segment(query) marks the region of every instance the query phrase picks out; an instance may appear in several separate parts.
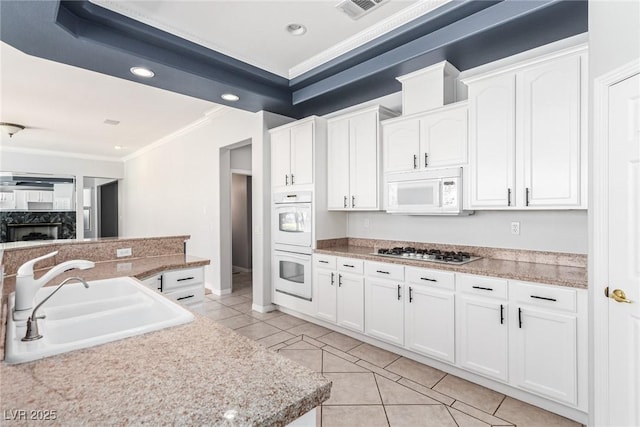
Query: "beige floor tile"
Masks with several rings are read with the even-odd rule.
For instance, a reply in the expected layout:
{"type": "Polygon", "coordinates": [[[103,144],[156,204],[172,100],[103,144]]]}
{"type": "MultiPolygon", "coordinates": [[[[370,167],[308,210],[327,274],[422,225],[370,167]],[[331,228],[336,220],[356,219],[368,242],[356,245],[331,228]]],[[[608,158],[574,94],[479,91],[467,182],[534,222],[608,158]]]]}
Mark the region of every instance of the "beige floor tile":
{"type": "Polygon", "coordinates": [[[409,359],[402,357],[385,367],[386,370],[394,373],[430,388],[432,387],[445,376],[444,372],[409,359]]]}
{"type": "Polygon", "coordinates": [[[442,394],[431,389],[409,380],[405,378],[403,378],[398,381],[398,383],[403,385],[414,390],[431,398],[437,401],[449,406],[453,404],[455,400],[448,396],[442,394]]]}
{"type": "Polygon", "coordinates": [[[322,373],[322,350],[318,349],[312,350],[293,350],[284,348],[279,350],[279,354],[308,368],[315,372],[322,373]]]}
{"type": "Polygon", "coordinates": [[[439,405],[440,403],[426,396],[395,382],[381,376],[375,375],[376,380],[381,397],[384,405],[404,404],[406,405],[410,404],[427,405],[439,405]]]}
{"type": "Polygon", "coordinates": [[[478,409],[459,401],[457,401],[450,406],[456,409],[482,421],[493,426],[508,426],[513,424],[508,421],[498,418],[492,415],[486,413],[478,409]]]}
{"type": "Polygon", "coordinates": [[[205,311],[205,315],[213,320],[217,321],[236,316],[243,314],[238,311],[228,307],[223,307],[219,309],[211,311],[205,311]]]}
{"type": "Polygon", "coordinates": [[[301,341],[303,337],[301,335],[299,336],[295,336],[295,337],[290,339],[286,341],[286,344],[292,344],[296,342],[301,341]]]}
{"type": "Polygon", "coordinates": [[[284,315],[285,314],[281,312],[276,310],[277,311],[272,311],[267,313],[263,313],[256,311],[251,311],[247,313],[249,315],[259,320],[265,321],[267,320],[271,320],[277,317],[284,315]]]}
{"type": "Polygon", "coordinates": [[[286,346],[287,345],[283,343],[279,343],[270,347],[268,347],[269,350],[277,352],[277,351],[286,346]]]}
{"type": "Polygon", "coordinates": [[[281,332],[279,329],[271,325],[261,322],[236,329],[236,332],[249,338],[254,340],[258,340],[265,337],[281,332]]]}
{"type": "Polygon", "coordinates": [[[388,427],[387,419],[382,405],[377,405],[373,406],[322,406],[322,427],[388,427]]]}
{"type": "Polygon", "coordinates": [[[221,309],[227,307],[223,305],[216,301],[208,300],[205,299],[205,302],[202,303],[202,308],[206,311],[213,311],[221,309]]]}
{"type": "Polygon", "coordinates": [[[318,338],[318,340],[327,344],[342,351],[347,352],[352,349],[363,343],[360,341],[355,339],[337,332],[332,332],[318,338]]]}
{"type": "MultiPolygon", "coordinates": [[[[286,330],[290,329],[294,327],[308,323],[304,320],[287,314],[284,314],[273,319],[267,320],[265,322],[274,326],[278,327],[279,329],[286,330]]],[[[295,335],[300,335],[297,333],[292,333],[295,335]]]]}
{"type": "Polygon", "coordinates": [[[252,324],[260,321],[247,315],[243,314],[242,315],[231,317],[226,319],[218,320],[217,322],[231,329],[235,329],[252,324]]]}
{"type": "Polygon", "coordinates": [[[252,309],[252,303],[247,301],[239,304],[236,304],[230,307],[232,308],[239,311],[243,313],[247,313],[251,311],[252,309]]]}
{"type": "Polygon", "coordinates": [[[519,427],[537,427],[541,426],[550,427],[580,427],[580,424],[576,422],[523,402],[509,397],[507,397],[494,414],[498,417],[504,419],[513,423],[519,427]]]}
{"type": "Polygon", "coordinates": [[[448,409],[450,413],[459,427],[490,427],[491,425],[469,415],[456,409],[449,407],[448,409]]]}
{"type": "Polygon", "coordinates": [[[205,295],[205,300],[214,301],[216,301],[220,299],[222,297],[220,296],[212,293],[210,294],[205,295]]]}
{"type": "Polygon", "coordinates": [[[378,367],[378,366],[364,360],[358,360],[356,364],[366,369],[391,380],[392,381],[396,381],[401,378],[399,375],[386,371],[382,368],[378,367]]]}
{"type": "Polygon", "coordinates": [[[416,427],[420,426],[437,427],[458,427],[453,418],[444,405],[385,405],[385,410],[391,427],[416,427]]]}
{"type": "Polygon", "coordinates": [[[383,368],[398,359],[400,356],[391,352],[379,348],[366,343],[364,343],[350,350],[349,353],[359,358],[381,367],[383,368]]]}
{"type": "Polygon", "coordinates": [[[488,413],[493,414],[503,400],[504,395],[479,385],[470,382],[452,375],[447,375],[432,389],[470,405],[488,413]]]}
{"type": "Polygon", "coordinates": [[[325,351],[323,354],[323,368],[322,372],[326,373],[337,372],[370,372],[365,369],[357,365],[325,351]]]}
{"type": "Polygon", "coordinates": [[[282,347],[286,346],[285,342],[293,337],[292,335],[284,331],[279,332],[272,335],[269,335],[257,340],[258,343],[266,347],[271,347],[277,344],[283,343],[282,347]]]}
{"type": "Polygon", "coordinates": [[[291,344],[286,347],[287,349],[298,350],[318,350],[318,348],[307,342],[305,341],[299,340],[291,344]]]}
{"type": "Polygon", "coordinates": [[[302,324],[286,330],[295,335],[306,335],[313,338],[317,338],[321,336],[325,335],[331,332],[331,330],[315,324],[311,323],[305,323],[307,324],[302,324]]]}
{"type": "Polygon", "coordinates": [[[373,405],[382,404],[376,383],[372,373],[327,373],[323,376],[333,382],[330,398],[324,403],[330,405],[373,405]]]}
{"type": "Polygon", "coordinates": [[[303,335],[303,340],[308,342],[319,348],[326,346],[326,344],[319,341],[309,336],[305,335],[303,335]]]}
{"type": "MultiPolygon", "coordinates": [[[[328,345],[326,345],[322,343],[319,344],[323,344],[322,349],[332,354],[342,358],[350,362],[355,363],[358,361],[358,358],[328,345]]],[[[308,337],[304,337],[303,338],[306,342],[307,338],[308,337]]]]}
{"type": "Polygon", "coordinates": [[[239,296],[225,296],[223,297],[217,301],[224,305],[229,306],[233,306],[233,305],[242,303],[246,303],[246,299],[243,298],[239,296]]]}

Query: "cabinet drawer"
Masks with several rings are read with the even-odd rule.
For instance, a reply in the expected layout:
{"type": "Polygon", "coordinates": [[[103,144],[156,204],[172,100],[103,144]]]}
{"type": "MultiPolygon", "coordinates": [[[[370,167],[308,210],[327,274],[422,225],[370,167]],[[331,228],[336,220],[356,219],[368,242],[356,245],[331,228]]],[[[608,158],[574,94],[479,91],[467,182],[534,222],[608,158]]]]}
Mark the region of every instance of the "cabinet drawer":
{"type": "Polygon", "coordinates": [[[142,283],[146,286],[154,290],[160,290],[160,275],[155,275],[138,281],[142,283]]]}
{"type": "Polygon", "coordinates": [[[351,272],[361,274],[363,274],[363,267],[364,261],[350,258],[345,258],[337,257],[337,271],[351,272]]]}
{"type": "Polygon", "coordinates": [[[408,268],[406,270],[406,277],[408,282],[417,285],[426,285],[435,287],[441,289],[447,289],[445,290],[455,291],[455,274],[451,272],[417,268],[408,268]]]}
{"type": "Polygon", "coordinates": [[[542,285],[516,281],[509,281],[510,292],[511,300],[518,304],[523,304],[544,307],[551,309],[564,310],[572,312],[576,312],[577,308],[577,297],[576,290],[570,289],[564,289],[549,285],[542,285]]]}
{"type": "Polygon", "coordinates": [[[400,265],[386,263],[370,262],[366,262],[366,275],[370,277],[376,277],[393,280],[404,281],[404,267],[400,265]]]}
{"type": "Polygon", "coordinates": [[[319,254],[314,254],[313,259],[314,267],[319,268],[329,269],[336,270],[336,257],[334,256],[319,254]]]}
{"type": "Polygon", "coordinates": [[[204,297],[204,284],[197,285],[191,286],[184,288],[171,292],[164,293],[164,295],[173,300],[177,302],[182,304],[189,305],[199,303],[203,301],[204,297]]]}
{"type": "Polygon", "coordinates": [[[503,279],[481,276],[461,274],[458,274],[456,279],[458,291],[463,293],[492,298],[507,299],[507,280],[503,279]]]}
{"type": "Polygon", "coordinates": [[[204,277],[203,268],[199,267],[199,268],[176,270],[163,273],[162,284],[162,290],[165,292],[204,282],[204,277]]]}

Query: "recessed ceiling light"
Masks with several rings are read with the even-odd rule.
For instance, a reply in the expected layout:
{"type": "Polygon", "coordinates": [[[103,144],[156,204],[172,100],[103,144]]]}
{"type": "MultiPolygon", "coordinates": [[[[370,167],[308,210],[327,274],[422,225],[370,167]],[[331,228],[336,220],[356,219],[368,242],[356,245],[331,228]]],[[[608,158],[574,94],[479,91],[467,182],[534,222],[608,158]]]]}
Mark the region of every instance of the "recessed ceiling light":
{"type": "Polygon", "coordinates": [[[154,77],[155,73],[151,70],[147,68],[143,67],[133,67],[131,68],[130,69],[131,73],[137,76],[145,78],[149,78],[154,77]]]}
{"type": "Polygon", "coordinates": [[[307,30],[305,26],[300,24],[294,23],[292,23],[286,26],[287,33],[288,32],[292,35],[299,36],[305,34],[307,30]]]}
{"type": "Polygon", "coordinates": [[[119,145],[115,145],[114,148],[116,150],[120,150],[124,148],[123,146],[119,145]]]}
{"type": "Polygon", "coordinates": [[[239,100],[239,98],[237,95],[229,93],[226,93],[221,95],[221,98],[224,100],[232,102],[235,102],[239,100]]]}

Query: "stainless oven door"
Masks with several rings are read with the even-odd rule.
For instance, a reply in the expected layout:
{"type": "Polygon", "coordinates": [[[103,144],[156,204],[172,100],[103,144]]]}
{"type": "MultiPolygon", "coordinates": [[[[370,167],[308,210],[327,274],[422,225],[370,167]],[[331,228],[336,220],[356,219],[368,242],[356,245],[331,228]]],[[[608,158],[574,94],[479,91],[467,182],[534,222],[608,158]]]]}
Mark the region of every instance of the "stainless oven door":
{"type": "Polygon", "coordinates": [[[312,212],[311,203],[293,203],[289,204],[279,204],[274,206],[273,234],[275,243],[280,244],[311,247],[312,243],[312,212]]]}
{"type": "Polygon", "coordinates": [[[286,252],[282,251],[274,250],[273,265],[273,271],[275,287],[275,291],[300,298],[310,301],[312,300],[311,269],[311,255],[286,252]]]}

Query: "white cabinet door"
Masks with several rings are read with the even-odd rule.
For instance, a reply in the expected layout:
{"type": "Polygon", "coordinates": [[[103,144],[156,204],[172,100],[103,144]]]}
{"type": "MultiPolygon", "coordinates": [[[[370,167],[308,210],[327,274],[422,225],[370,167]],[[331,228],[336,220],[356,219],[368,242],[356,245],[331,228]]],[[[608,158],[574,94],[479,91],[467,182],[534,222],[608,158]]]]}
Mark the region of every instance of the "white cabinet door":
{"type": "Polygon", "coordinates": [[[40,202],[51,203],[53,203],[53,191],[41,191],[40,194],[40,202]]]}
{"type": "Polygon", "coordinates": [[[379,123],[377,111],[371,111],[350,118],[350,137],[351,143],[350,156],[351,209],[378,209],[379,183],[379,160],[378,131],[379,123]]]}
{"type": "Polygon", "coordinates": [[[317,317],[334,323],[336,322],[336,283],[337,275],[336,271],[315,268],[314,285],[316,287],[317,309],[317,317]]]}
{"type": "Polygon", "coordinates": [[[399,121],[383,125],[384,167],[384,173],[391,172],[408,171],[416,169],[419,165],[418,158],[420,146],[420,122],[418,118],[411,118],[413,119],[399,121]]]}
{"type": "Polygon", "coordinates": [[[365,330],[366,334],[391,343],[402,346],[404,343],[404,306],[403,300],[404,294],[404,285],[394,281],[372,278],[368,277],[365,282],[365,313],[366,317],[365,326],[365,330]]]}
{"type": "Polygon", "coordinates": [[[408,293],[405,305],[405,343],[406,347],[419,353],[438,358],[451,363],[455,363],[455,300],[453,292],[446,292],[423,286],[408,285],[408,293]]]}
{"type": "Polygon", "coordinates": [[[364,280],[363,276],[342,273],[338,273],[337,306],[337,325],[360,332],[364,332],[364,280]]]}
{"type": "Polygon", "coordinates": [[[581,174],[580,165],[581,131],[581,72],[584,59],[579,56],[573,56],[524,70],[518,77],[519,81],[518,114],[517,126],[520,130],[521,140],[520,146],[523,150],[524,201],[520,205],[527,206],[569,207],[580,205],[580,182],[581,174]]]}
{"type": "Polygon", "coordinates": [[[287,129],[271,132],[271,174],[272,186],[276,187],[281,186],[290,185],[291,154],[290,141],[290,129],[287,129]]]}
{"type": "Polygon", "coordinates": [[[313,184],[313,152],[314,130],[313,122],[307,122],[291,128],[291,185],[313,184]]]}
{"type": "Polygon", "coordinates": [[[476,298],[465,295],[458,295],[456,301],[457,307],[458,357],[458,363],[461,367],[501,381],[508,381],[508,346],[507,303],[484,298],[476,298]]]}
{"type": "Polygon", "coordinates": [[[526,306],[513,306],[511,318],[512,329],[511,360],[511,381],[514,385],[556,400],[573,405],[577,405],[577,319],[575,315],[561,314],[526,306]]]}
{"type": "Polygon", "coordinates": [[[467,107],[466,102],[464,105],[436,113],[426,114],[421,120],[420,137],[421,135],[419,166],[423,168],[432,167],[461,166],[467,163],[467,147],[468,143],[467,128],[467,107]]]}
{"type": "Polygon", "coordinates": [[[473,209],[484,208],[505,208],[515,205],[516,190],[515,185],[515,86],[516,78],[514,74],[507,74],[485,79],[469,85],[469,101],[470,175],[468,180],[470,189],[469,207],[473,209]]]}
{"type": "Polygon", "coordinates": [[[350,197],[350,156],[349,119],[331,121],[328,125],[328,162],[327,166],[328,180],[328,209],[333,210],[343,210],[349,208],[351,202],[350,197]]]}

